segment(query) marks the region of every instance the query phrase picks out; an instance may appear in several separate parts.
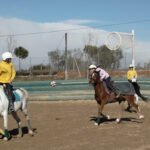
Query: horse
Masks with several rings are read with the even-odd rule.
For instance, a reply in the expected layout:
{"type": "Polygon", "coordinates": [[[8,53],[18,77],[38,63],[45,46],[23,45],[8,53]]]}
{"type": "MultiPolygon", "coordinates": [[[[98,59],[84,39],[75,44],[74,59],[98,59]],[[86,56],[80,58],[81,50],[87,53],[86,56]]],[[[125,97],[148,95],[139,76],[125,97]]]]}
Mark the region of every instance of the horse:
{"type": "Polygon", "coordinates": [[[105,104],[118,102],[120,104],[121,108],[121,112],[118,118],[116,118],[116,122],[119,123],[121,122],[121,120],[123,112],[123,102],[127,101],[130,105],[134,107],[140,119],[144,118],[144,115],[141,114],[138,103],[137,102],[138,98],[135,92],[128,94],[120,93],[119,97],[116,97],[114,93],[112,94],[108,93],[107,89],[106,91],[106,86],[103,81],[100,80],[100,77],[98,73],[94,71],[92,72],[89,71],[89,76],[88,74],[89,82],[89,83],[93,85],[95,92],[95,97],[98,107],[98,116],[95,125],[99,125],[100,124],[102,119],[109,119],[110,117],[103,114],[102,112],[105,105],[105,104]]]}
{"type": "MultiPolygon", "coordinates": [[[[140,97],[143,101],[148,102],[148,101],[147,97],[143,96],[140,91],[140,87],[138,83],[137,82],[133,82],[129,81],[133,87],[135,91],[135,93],[136,93],[138,97],[140,97]]],[[[132,111],[131,107],[132,108],[129,103],[127,107],[125,110],[125,111],[132,112],[132,111]]]]}
{"type": "Polygon", "coordinates": [[[21,124],[21,121],[17,113],[18,110],[22,110],[21,111],[24,115],[26,119],[28,131],[29,131],[29,134],[33,136],[33,134],[34,134],[31,126],[30,119],[28,113],[27,104],[28,92],[23,88],[18,88],[13,91],[14,95],[15,95],[14,108],[15,111],[13,111],[9,113],[8,111],[9,101],[7,96],[4,90],[4,89],[3,85],[0,85],[0,114],[3,118],[4,132],[4,140],[8,140],[12,137],[11,136],[8,130],[8,115],[11,114],[15,120],[18,126],[18,135],[16,136],[20,137],[24,136],[23,135],[21,124]]]}

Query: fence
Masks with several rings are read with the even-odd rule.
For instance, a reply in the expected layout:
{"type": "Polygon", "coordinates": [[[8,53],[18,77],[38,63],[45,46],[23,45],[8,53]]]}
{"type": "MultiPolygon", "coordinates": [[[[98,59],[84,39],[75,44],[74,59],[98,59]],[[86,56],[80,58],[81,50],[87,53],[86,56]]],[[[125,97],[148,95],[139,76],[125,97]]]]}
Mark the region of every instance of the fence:
{"type": "MultiPolygon", "coordinates": [[[[50,84],[50,80],[44,81],[33,81],[19,82],[15,82],[14,85],[16,87],[23,87],[27,89],[29,93],[29,100],[48,100],[52,101],[59,100],[85,100],[94,99],[94,91],[92,86],[87,83],[89,82],[85,79],[81,79],[83,80],[57,80],[56,82],[56,86],[52,87],[50,84]]],[[[141,87],[142,92],[144,92],[144,94],[149,95],[150,93],[150,79],[146,79],[145,81],[139,81],[139,83],[141,87]]],[[[116,78],[115,81],[115,82],[119,82],[122,80],[116,78]]]]}

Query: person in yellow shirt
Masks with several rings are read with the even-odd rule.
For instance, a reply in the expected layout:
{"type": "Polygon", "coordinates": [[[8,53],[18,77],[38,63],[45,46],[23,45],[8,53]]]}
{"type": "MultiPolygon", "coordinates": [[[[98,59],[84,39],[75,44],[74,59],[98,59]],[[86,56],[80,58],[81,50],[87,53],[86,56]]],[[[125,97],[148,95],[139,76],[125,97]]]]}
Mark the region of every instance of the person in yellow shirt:
{"type": "MultiPolygon", "coordinates": [[[[133,85],[135,92],[141,99],[142,97],[142,100],[147,101],[147,98],[142,95],[140,91],[140,87],[138,83],[137,82],[137,73],[135,69],[134,65],[130,64],[129,66],[129,70],[127,72],[127,78],[129,82],[133,85]]],[[[130,111],[131,107],[128,103],[128,106],[125,110],[130,112],[131,110],[130,111]]]]}
{"type": "Polygon", "coordinates": [[[129,66],[129,70],[127,72],[127,78],[130,83],[136,82],[137,77],[137,73],[133,65],[131,63],[129,66]]]}
{"type": "Polygon", "coordinates": [[[5,91],[9,101],[9,111],[14,111],[14,105],[13,103],[15,99],[14,96],[13,92],[13,88],[12,83],[16,75],[16,72],[13,64],[12,61],[13,56],[12,55],[10,52],[4,52],[2,55],[2,61],[0,63],[0,85],[3,85],[5,91]]]}
{"type": "MultiPolygon", "coordinates": [[[[135,69],[134,65],[130,64],[129,66],[129,70],[127,72],[127,78],[129,82],[133,85],[135,92],[142,100],[146,101],[148,99],[142,95],[140,91],[140,87],[138,83],[137,82],[137,73],[135,69]]],[[[128,111],[130,110],[130,106],[128,105],[129,106],[125,109],[128,111]]]]}
{"type": "Polygon", "coordinates": [[[147,98],[143,96],[140,92],[140,87],[138,83],[137,82],[137,73],[134,66],[131,64],[130,63],[129,69],[127,73],[127,78],[128,80],[133,86],[137,95],[144,100],[147,100],[147,98]]]}

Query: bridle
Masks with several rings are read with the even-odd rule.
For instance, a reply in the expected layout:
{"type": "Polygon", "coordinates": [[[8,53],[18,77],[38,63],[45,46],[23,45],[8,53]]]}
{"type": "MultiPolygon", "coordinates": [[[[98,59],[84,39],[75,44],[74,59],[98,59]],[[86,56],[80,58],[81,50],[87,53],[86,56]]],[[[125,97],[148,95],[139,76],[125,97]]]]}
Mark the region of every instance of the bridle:
{"type": "Polygon", "coordinates": [[[98,83],[100,80],[98,72],[92,71],[94,72],[89,73],[89,83],[94,85],[98,83]]]}

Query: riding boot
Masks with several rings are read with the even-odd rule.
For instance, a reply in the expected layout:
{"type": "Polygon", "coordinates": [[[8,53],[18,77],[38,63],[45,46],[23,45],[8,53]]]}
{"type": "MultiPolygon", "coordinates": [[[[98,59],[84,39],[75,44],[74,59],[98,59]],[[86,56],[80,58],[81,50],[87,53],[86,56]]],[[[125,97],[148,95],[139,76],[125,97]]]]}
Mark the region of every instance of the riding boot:
{"type": "Polygon", "coordinates": [[[112,85],[112,90],[115,94],[116,98],[119,98],[121,93],[121,92],[112,85]]]}
{"type": "Polygon", "coordinates": [[[11,112],[15,111],[14,108],[13,97],[10,92],[8,95],[9,104],[8,107],[8,111],[11,112]]]}
{"type": "Polygon", "coordinates": [[[8,111],[11,112],[16,111],[14,109],[14,105],[12,101],[10,100],[9,99],[9,104],[8,111]]]}
{"type": "Polygon", "coordinates": [[[113,87],[113,91],[115,94],[116,98],[119,98],[121,93],[120,91],[114,88],[113,87]]]}
{"type": "Polygon", "coordinates": [[[116,92],[116,98],[119,98],[121,93],[120,92],[116,92]]]}

